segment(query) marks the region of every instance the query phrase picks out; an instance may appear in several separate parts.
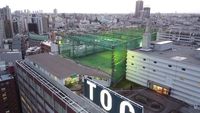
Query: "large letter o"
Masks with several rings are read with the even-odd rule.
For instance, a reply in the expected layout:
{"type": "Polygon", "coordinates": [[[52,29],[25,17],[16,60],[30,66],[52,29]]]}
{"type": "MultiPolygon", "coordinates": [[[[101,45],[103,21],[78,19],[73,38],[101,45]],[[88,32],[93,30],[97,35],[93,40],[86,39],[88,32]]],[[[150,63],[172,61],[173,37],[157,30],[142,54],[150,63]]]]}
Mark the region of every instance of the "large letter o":
{"type": "Polygon", "coordinates": [[[107,90],[102,90],[100,94],[100,101],[102,106],[106,111],[110,111],[112,108],[112,98],[110,94],[107,90]],[[107,105],[105,105],[105,100],[105,96],[107,96],[107,100],[106,101],[107,101],[107,105]]]}

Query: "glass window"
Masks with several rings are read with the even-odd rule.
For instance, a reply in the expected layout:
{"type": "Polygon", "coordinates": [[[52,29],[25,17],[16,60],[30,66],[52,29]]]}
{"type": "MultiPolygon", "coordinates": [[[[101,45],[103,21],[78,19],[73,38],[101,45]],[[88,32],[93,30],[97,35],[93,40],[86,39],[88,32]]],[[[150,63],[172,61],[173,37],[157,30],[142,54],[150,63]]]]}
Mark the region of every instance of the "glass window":
{"type": "Polygon", "coordinates": [[[62,111],[62,106],[58,103],[55,101],[55,108],[58,113],[62,113],[63,109],[62,111]]]}
{"type": "Polygon", "coordinates": [[[48,112],[49,113],[54,113],[53,109],[52,109],[46,104],[45,103],[45,108],[48,112]]]}

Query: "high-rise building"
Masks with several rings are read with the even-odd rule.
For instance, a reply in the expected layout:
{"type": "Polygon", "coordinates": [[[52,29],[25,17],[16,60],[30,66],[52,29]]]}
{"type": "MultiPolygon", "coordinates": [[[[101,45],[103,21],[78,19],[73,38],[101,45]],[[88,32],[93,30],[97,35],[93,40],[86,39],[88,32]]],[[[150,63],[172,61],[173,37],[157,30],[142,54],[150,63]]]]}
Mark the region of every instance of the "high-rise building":
{"type": "Polygon", "coordinates": [[[35,23],[28,23],[28,31],[31,32],[38,34],[39,34],[38,25],[35,23]]]}
{"type": "Polygon", "coordinates": [[[0,17],[0,48],[3,48],[3,40],[5,37],[4,23],[3,19],[0,17]]]}
{"type": "Polygon", "coordinates": [[[5,35],[7,39],[10,38],[14,37],[13,36],[13,30],[12,21],[10,20],[4,20],[4,21],[5,35]]]}
{"type": "Polygon", "coordinates": [[[70,60],[66,60],[58,56],[45,53],[46,54],[42,54],[34,55],[26,57],[26,59],[22,61],[17,61],[16,65],[18,83],[19,85],[20,96],[22,103],[22,109],[23,113],[105,113],[105,111],[100,108],[96,105],[88,101],[87,99],[80,96],[74,93],[64,85],[64,81],[66,77],[76,73],[82,73],[79,75],[84,75],[83,73],[87,74],[88,75],[92,74],[97,75],[103,75],[100,71],[92,69],[86,68],[77,64],[70,60]]]}
{"type": "Polygon", "coordinates": [[[141,13],[143,9],[143,1],[141,0],[137,0],[139,1],[136,1],[135,13],[135,17],[140,17],[141,15],[141,13]]]}
{"type": "Polygon", "coordinates": [[[144,7],[143,12],[143,17],[146,18],[150,18],[150,7],[144,7]]]}
{"type": "Polygon", "coordinates": [[[57,9],[54,9],[53,11],[55,16],[56,14],[57,16],[58,11],[57,13],[57,9]]]}
{"type": "Polygon", "coordinates": [[[13,36],[13,28],[11,14],[11,9],[7,6],[5,7],[0,9],[0,14],[1,12],[0,17],[0,19],[1,17],[4,22],[4,26],[5,32],[4,30],[5,34],[5,38],[12,38],[13,36]]]}
{"type": "Polygon", "coordinates": [[[49,21],[48,17],[43,16],[42,19],[43,32],[46,33],[50,32],[49,31],[49,21]]]}

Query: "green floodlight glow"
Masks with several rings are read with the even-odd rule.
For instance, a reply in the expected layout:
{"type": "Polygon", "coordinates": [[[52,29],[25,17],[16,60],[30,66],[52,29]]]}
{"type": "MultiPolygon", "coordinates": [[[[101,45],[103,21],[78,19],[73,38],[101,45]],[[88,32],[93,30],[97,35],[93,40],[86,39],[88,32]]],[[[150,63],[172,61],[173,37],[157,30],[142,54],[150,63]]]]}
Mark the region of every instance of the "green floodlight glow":
{"type": "Polygon", "coordinates": [[[125,74],[126,60],[127,53],[127,49],[133,49],[137,48],[141,46],[142,37],[144,30],[142,29],[130,29],[132,30],[127,29],[125,30],[115,31],[111,31],[99,34],[93,35],[95,34],[72,35],[65,35],[63,39],[64,44],[63,42],[60,46],[61,55],[64,57],[71,58],[75,60],[81,64],[100,70],[101,70],[111,75],[114,82],[116,82],[122,79],[125,74]]]}

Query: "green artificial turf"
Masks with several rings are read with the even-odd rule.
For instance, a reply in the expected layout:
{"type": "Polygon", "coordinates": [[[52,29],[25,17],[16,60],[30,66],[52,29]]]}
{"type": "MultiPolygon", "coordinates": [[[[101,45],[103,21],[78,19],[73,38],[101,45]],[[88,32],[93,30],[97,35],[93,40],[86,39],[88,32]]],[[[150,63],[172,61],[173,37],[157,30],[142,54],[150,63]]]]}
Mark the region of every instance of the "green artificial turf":
{"type": "Polygon", "coordinates": [[[79,58],[75,59],[76,60],[80,62],[78,63],[80,63],[87,66],[97,68],[95,69],[99,69],[108,73],[111,74],[112,69],[111,67],[112,57],[111,59],[112,55],[112,52],[110,51],[106,51],[104,52],[96,53],[94,54],[79,58]]]}

